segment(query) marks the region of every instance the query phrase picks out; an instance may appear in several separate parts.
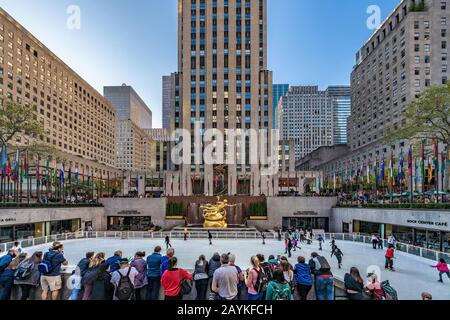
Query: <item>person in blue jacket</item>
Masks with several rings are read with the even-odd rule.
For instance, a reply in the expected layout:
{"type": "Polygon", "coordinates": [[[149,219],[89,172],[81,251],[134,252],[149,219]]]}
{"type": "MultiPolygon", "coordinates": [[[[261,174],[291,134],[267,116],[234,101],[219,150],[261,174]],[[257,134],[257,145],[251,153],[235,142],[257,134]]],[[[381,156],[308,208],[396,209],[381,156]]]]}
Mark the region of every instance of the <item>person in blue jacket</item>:
{"type": "Polygon", "coordinates": [[[0,301],[3,301],[10,300],[11,296],[12,289],[14,284],[14,279],[16,271],[20,263],[25,257],[24,255],[21,259],[20,255],[19,257],[15,257],[8,265],[1,274],[0,277],[0,301]]]}
{"type": "Polygon", "coordinates": [[[146,261],[147,263],[147,272],[148,284],[147,288],[146,299],[154,301],[158,300],[161,285],[160,280],[161,282],[161,271],[162,257],[161,253],[162,247],[158,246],[154,248],[154,253],[147,257],[146,261]]]}
{"type": "Polygon", "coordinates": [[[107,259],[106,262],[109,267],[110,274],[120,269],[120,267],[119,263],[122,258],[122,251],[116,251],[113,256],[107,259]]]}
{"type": "Polygon", "coordinates": [[[169,262],[172,257],[174,257],[175,253],[175,251],[173,248],[169,248],[166,253],[166,256],[162,257],[161,264],[161,273],[160,271],[161,278],[165,271],[167,271],[169,268],[169,262]]]}
{"type": "Polygon", "coordinates": [[[294,270],[295,280],[300,299],[306,301],[308,295],[312,288],[313,282],[310,265],[306,263],[305,258],[300,256],[298,259],[298,264],[295,265],[294,270]]]}
{"type": "Polygon", "coordinates": [[[7,254],[0,258],[0,275],[3,273],[12,261],[17,255],[17,251],[14,249],[10,249],[7,254]]]}

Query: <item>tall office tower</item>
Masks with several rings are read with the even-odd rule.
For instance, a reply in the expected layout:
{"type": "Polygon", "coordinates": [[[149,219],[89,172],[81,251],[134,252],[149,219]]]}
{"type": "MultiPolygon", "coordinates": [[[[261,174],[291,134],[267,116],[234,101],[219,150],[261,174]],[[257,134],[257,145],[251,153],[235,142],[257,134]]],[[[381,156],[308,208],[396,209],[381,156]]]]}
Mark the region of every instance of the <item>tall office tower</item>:
{"type": "MultiPolygon", "coordinates": [[[[224,151],[226,157],[243,157],[243,155],[227,148],[229,144],[227,130],[236,129],[243,133],[246,129],[272,129],[272,73],[267,70],[267,0],[179,0],[179,21],[178,66],[180,107],[175,109],[175,118],[178,118],[178,126],[191,132],[193,148],[195,130],[203,135],[206,129],[216,128],[225,133],[224,151]],[[200,124],[197,131],[195,125],[196,121],[200,124]]],[[[256,164],[249,164],[247,151],[245,165],[205,165],[203,161],[196,163],[193,151],[191,164],[183,164],[182,169],[182,179],[181,194],[188,195],[194,193],[211,195],[220,193],[237,194],[237,186],[241,180],[250,179],[258,182],[260,167],[256,164]]],[[[251,194],[260,194],[260,186],[254,182],[251,194]]],[[[245,147],[249,151],[248,140],[245,147]]]]}
{"type": "Polygon", "coordinates": [[[171,128],[171,115],[172,111],[171,111],[173,104],[174,106],[173,98],[175,95],[172,88],[173,88],[172,83],[173,83],[172,78],[172,76],[163,76],[162,79],[162,101],[163,123],[163,129],[170,130],[171,128]]]}
{"type": "Polygon", "coordinates": [[[289,84],[273,84],[273,91],[272,89],[273,94],[272,115],[272,119],[273,129],[279,129],[279,125],[277,117],[277,108],[280,100],[282,96],[283,96],[288,92],[289,88],[289,84]]]}
{"type": "MultiPolygon", "coordinates": [[[[72,173],[76,165],[80,172],[104,177],[108,174],[113,175],[115,164],[115,110],[107,100],[45,46],[6,12],[0,8],[0,99],[9,99],[28,106],[42,124],[47,135],[39,142],[54,146],[62,152],[66,161],[66,171],[72,164],[72,173]]],[[[17,137],[16,143],[20,145],[26,144],[26,137],[17,137]]]]}
{"type": "Polygon", "coordinates": [[[334,145],[343,145],[347,144],[347,129],[348,119],[351,113],[351,86],[328,86],[327,91],[329,96],[332,100],[333,106],[333,137],[334,135],[333,142],[334,145]]]}
{"type": "Polygon", "coordinates": [[[116,110],[117,120],[116,132],[117,166],[118,169],[130,171],[147,171],[151,169],[151,148],[150,138],[145,130],[152,129],[152,112],[143,101],[131,86],[124,85],[120,86],[114,86],[104,87],[104,95],[111,103],[116,110]]]}
{"type": "Polygon", "coordinates": [[[416,11],[412,11],[414,0],[404,0],[369,39],[356,55],[356,65],[351,77],[352,87],[352,110],[349,122],[349,145],[353,153],[353,161],[367,163],[366,158],[382,157],[385,152],[390,153],[390,147],[385,147],[382,140],[385,133],[395,128],[401,127],[405,121],[401,114],[403,109],[420,93],[435,85],[446,83],[448,78],[448,24],[450,20],[450,12],[448,1],[438,0],[427,0],[424,10],[418,11],[417,6],[421,1],[415,0],[416,11]]]}
{"type": "Polygon", "coordinates": [[[333,100],[328,91],[320,91],[317,86],[292,86],[286,95],[282,97],[279,104],[281,115],[281,133],[284,140],[294,140],[295,150],[295,156],[297,160],[301,159],[319,147],[332,145],[334,140],[333,116],[334,108],[333,100]]]}

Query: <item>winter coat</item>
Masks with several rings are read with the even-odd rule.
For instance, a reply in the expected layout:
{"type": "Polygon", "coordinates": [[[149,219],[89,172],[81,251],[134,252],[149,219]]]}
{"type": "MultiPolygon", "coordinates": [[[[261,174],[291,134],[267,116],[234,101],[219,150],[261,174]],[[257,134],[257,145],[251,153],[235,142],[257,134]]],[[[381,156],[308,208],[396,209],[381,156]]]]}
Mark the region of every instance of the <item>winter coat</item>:
{"type": "Polygon", "coordinates": [[[438,271],[444,273],[449,273],[450,271],[448,267],[447,263],[443,263],[439,262],[436,266],[434,266],[435,269],[436,267],[438,271]]]}
{"type": "Polygon", "coordinates": [[[220,255],[216,254],[210,259],[209,264],[209,270],[208,275],[210,278],[213,277],[214,273],[217,269],[221,267],[220,255]]]}
{"type": "Polygon", "coordinates": [[[135,277],[134,286],[137,290],[138,289],[145,287],[148,283],[147,274],[147,264],[145,260],[143,259],[136,259],[138,260],[134,260],[131,264],[131,267],[133,267],[139,272],[137,276],[135,277]]]}
{"type": "Polygon", "coordinates": [[[305,263],[306,264],[296,264],[294,269],[295,281],[297,285],[312,285],[313,281],[311,273],[311,269],[309,265],[305,263]]]}
{"type": "Polygon", "coordinates": [[[80,268],[80,276],[83,277],[87,272],[89,268],[90,260],[91,259],[85,258],[84,258],[80,260],[77,266],[80,268]]]}
{"type": "Polygon", "coordinates": [[[90,299],[95,301],[104,300],[112,300],[114,289],[110,282],[111,277],[108,271],[107,272],[108,265],[105,261],[97,267],[97,275],[92,283],[92,289],[90,299]]]}
{"type": "Polygon", "coordinates": [[[150,277],[157,278],[161,276],[161,268],[162,258],[161,254],[157,253],[153,253],[152,255],[148,256],[146,261],[147,263],[147,276],[150,277]]]}

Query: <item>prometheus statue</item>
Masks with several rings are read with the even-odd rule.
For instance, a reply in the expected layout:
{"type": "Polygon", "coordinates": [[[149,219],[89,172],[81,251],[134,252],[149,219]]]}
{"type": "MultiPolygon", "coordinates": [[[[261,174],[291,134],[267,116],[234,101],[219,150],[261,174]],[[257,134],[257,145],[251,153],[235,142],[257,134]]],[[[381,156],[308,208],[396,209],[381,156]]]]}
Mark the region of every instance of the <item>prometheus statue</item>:
{"type": "Polygon", "coordinates": [[[217,204],[207,204],[200,207],[202,209],[204,209],[203,214],[205,220],[203,226],[205,228],[215,228],[224,229],[228,227],[227,220],[227,213],[226,208],[235,207],[237,205],[230,205],[225,198],[222,202],[219,197],[217,197],[217,204]]]}

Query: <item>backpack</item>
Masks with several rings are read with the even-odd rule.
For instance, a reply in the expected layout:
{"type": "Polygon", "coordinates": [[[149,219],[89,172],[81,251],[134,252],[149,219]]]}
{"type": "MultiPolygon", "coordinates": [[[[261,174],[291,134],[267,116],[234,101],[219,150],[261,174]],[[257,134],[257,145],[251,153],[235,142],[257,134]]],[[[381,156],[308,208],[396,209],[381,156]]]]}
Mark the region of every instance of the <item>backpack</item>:
{"type": "Polygon", "coordinates": [[[281,289],[274,287],[273,301],[274,300],[282,301],[286,301],[290,300],[290,297],[291,291],[290,287],[284,287],[281,289]]]}
{"type": "Polygon", "coordinates": [[[321,268],[320,267],[319,271],[324,272],[328,272],[332,269],[331,268],[327,260],[322,256],[318,256],[317,258],[320,264],[321,268]]]}
{"type": "Polygon", "coordinates": [[[17,268],[17,269],[14,274],[14,279],[18,281],[21,281],[29,279],[31,276],[31,270],[33,266],[33,263],[29,262],[27,262],[22,264],[17,268]]]}
{"type": "Polygon", "coordinates": [[[269,283],[268,276],[263,272],[265,271],[258,271],[256,268],[252,269],[256,271],[258,275],[257,280],[254,286],[254,290],[259,293],[265,292],[268,285],[268,281],[269,283]]]}
{"type": "Polygon", "coordinates": [[[130,266],[126,276],[123,276],[121,272],[119,270],[115,272],[119,272],[120,278],[119,283],[116,289],[116,293],[115,294],[119,301],[120,300],[130,300],[133,295],[134,291],[134,285],[133,285],[129,276],[131,272],[131,268],[130,266]]]}
{"type": "Polygon", "coordinates": [[[381,287],[383,291],[385,294],[385,299],[388,300],[398,300],[398,297],[397,292],[390,284],[388,280],[385,281],[381,283],[381,287]]]}
{"type": "Polygon", "coordinates": [[[267,263],[265,262],[260,265],[263,269],[265,274],[267,275],[268,281],[271,281],[273,278],[273,271],[272,267],[267,263]]]}
{"type": "Polygon", "coordinates": [[[52,263],[52,261],[56,256],[57,255],[56,253],[52,255],[50,259],[49,258],[50,253],[49,253],[47,254],[46,254],[43,260],[39,263],[38,268],[39,272],[44,276],[49,274],[53,271],[54,267],[52,263]]]}

